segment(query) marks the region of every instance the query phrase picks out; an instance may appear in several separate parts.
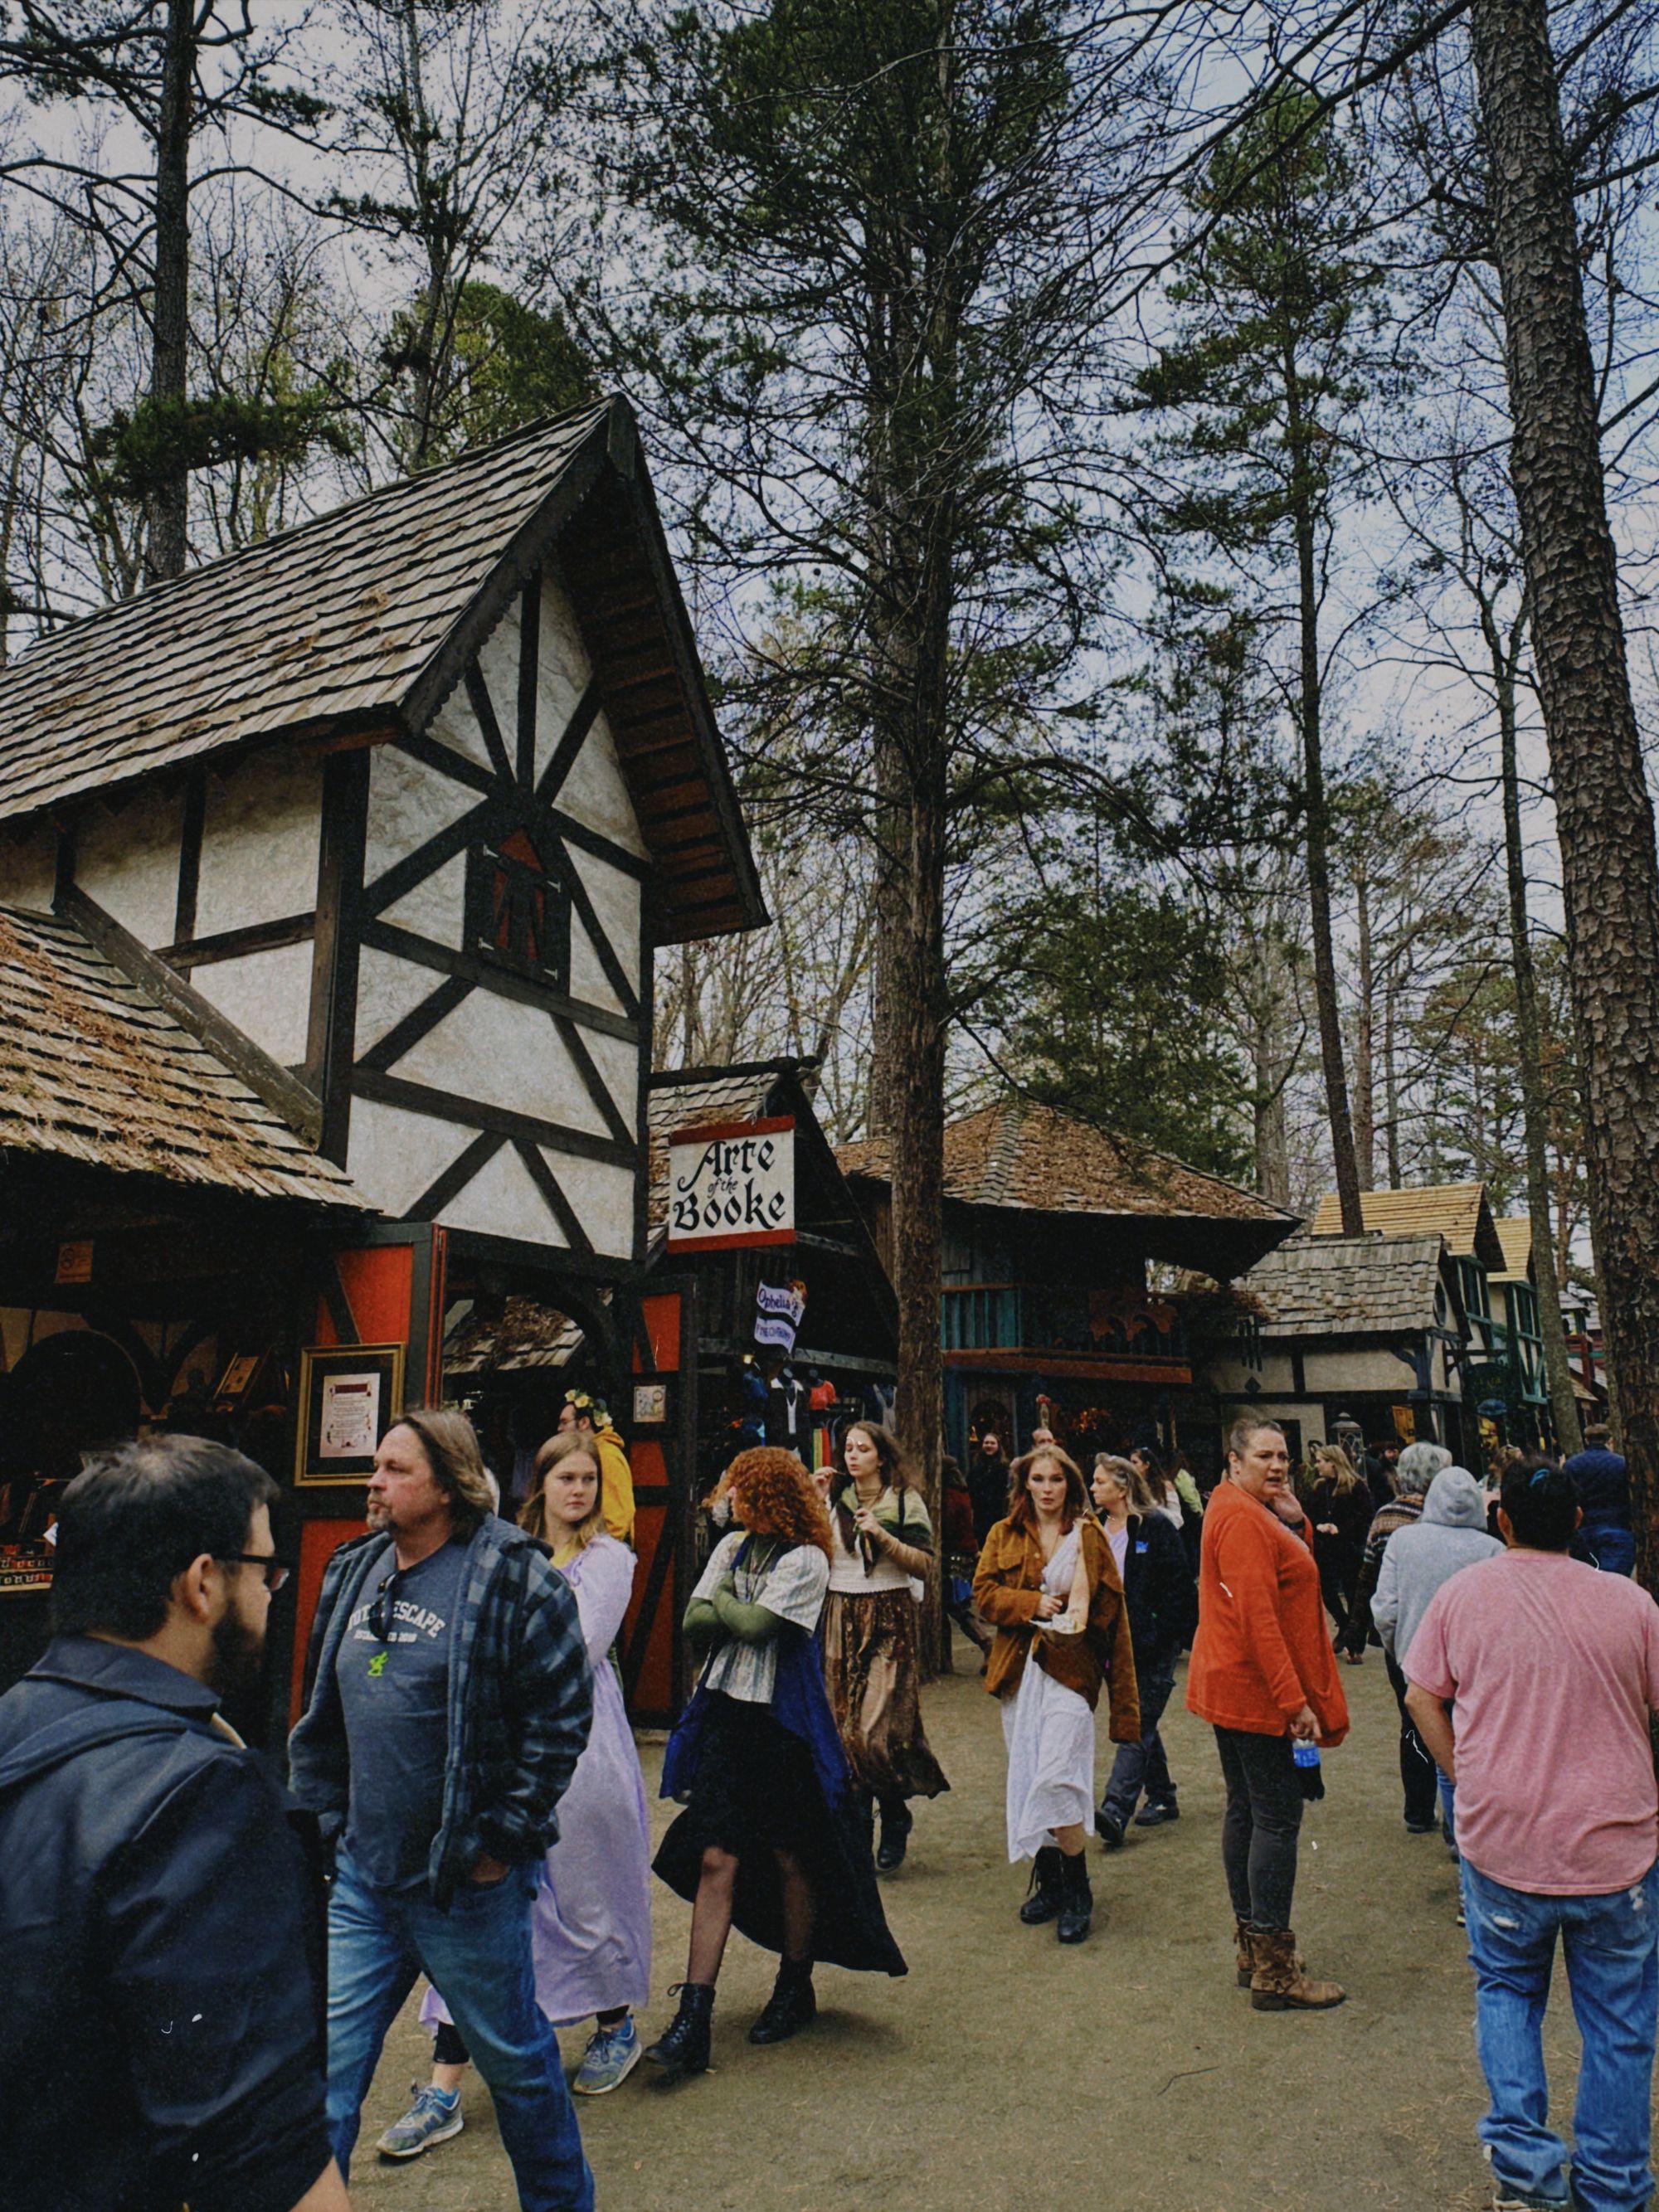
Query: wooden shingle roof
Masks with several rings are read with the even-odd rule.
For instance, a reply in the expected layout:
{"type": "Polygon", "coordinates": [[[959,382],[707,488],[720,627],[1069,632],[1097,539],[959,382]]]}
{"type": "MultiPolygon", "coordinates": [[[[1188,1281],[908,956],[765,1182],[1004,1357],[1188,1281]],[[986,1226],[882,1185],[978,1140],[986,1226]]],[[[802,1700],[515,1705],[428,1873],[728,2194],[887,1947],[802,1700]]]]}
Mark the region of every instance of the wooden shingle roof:
{"type": "Polygon", "coordinates": [[[420,734],[526,579],[551,553],[583,625],[605,711],[651,857],[659,940],[672,942],[753,925],[765,918],[749,846],[652,494],[631,410],[611,399],[544,422],[92,615],[43,639],[0,674],[0,821],[263,740],[420,734]]]}
{"type": "MultiPolygon", "coordinates": [[[[1303,1237],[1285,1242],[1258,1262],[1243,1279],[1243,1286],[1259,1300],[1263,1335],[1298,1337],[1419,1334],[1436,1323],[1436,1293],[1441,1287],[1445,1247],[1438,1233],[1389,1237],[1303,1237]]],[[[1456,1325],[1449,1304],[1447,1323],[1456,1325]]]]}
{"type": "MultiPolygon", "coordinates": [[[[1504,1267],[1504,1255],[1483,1182],[1477,1182],[1367,1192],[1360,1198],[1364,1230],[1391,1237],[1437,1233],[1444,1238],[1448,1250],[1460,1256],[1476,1258],[1494,1273],[1504,1267]]],[[[1340,1209],[1335,1193],[1321,1199],[1310,1233],[1316,1236],[1341,1235],[1340,1209]]]]}
{"type": "MultiPolygon", "coordinates": [[[[1262,1224],[1288,1233],[1297,1218],[1255,1194],[1063,1111],[1012,1094],[946,1125],[944,1147],[945,1196],[971,1205],[1110,1216],[1171,1216],[1262,1224]]],[[[891,1151],[884,1137],[838,1147],[837,1158],[845,1174],[889,1181],[891,1151]]]]}
{"type": "Polygon", "coordinates": [[[368,1203],[338,1168],[312,1152],[270,1107],[65,921],[42,913],[0,907],[0,1148],[262,1198],[286,1198],[336,1208],[370,1211],[368,1203]]]}
{"type": "Polygon", "coordinates": [[[1494,1224],[1504,1254],[1504,1267],[1494,1273],[1494,1279],[1526,1282],[1530,1279],[1530,1265],[1532,1248],[1532,1227],[1530,1215],[1498,1218],[1494,1224]]]}

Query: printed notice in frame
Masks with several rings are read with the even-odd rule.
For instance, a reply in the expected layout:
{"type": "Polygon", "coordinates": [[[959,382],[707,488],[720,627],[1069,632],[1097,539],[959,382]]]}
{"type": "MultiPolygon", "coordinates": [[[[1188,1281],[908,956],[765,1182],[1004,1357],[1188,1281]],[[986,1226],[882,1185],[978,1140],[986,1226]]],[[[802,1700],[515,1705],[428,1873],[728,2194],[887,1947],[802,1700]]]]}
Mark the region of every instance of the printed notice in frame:
{"type": "Polygon", "coordinates": [[[321,1380],[321,1415],[318,1456],[323,1461],[359,1460],[374,1455],[378,1440],[382,1376],[373,1372],[325,1374],[321,1380]]]}

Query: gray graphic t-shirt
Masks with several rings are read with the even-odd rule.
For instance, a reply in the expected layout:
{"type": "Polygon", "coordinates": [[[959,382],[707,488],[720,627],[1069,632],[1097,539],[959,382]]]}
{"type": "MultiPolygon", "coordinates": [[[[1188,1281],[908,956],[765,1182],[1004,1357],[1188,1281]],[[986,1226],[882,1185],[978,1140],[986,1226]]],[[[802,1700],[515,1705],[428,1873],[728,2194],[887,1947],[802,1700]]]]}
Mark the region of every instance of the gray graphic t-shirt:
{"type": "Polygon", "coordinates": [[[414,1887],[426,1879],[430,1849],[441,1824],[447,1747],[447,1678],[450,1643],[467,1547],[455,1538],[392,1581],[389,1638],[381,1642],[370,1626],[380,1578],[371,1583],[350,1616],[337,1652],[336,1669],[349,1756],[349,1797],[343,1842],[362,1875],[375,1886],[393,1889],[414,1887]]]}

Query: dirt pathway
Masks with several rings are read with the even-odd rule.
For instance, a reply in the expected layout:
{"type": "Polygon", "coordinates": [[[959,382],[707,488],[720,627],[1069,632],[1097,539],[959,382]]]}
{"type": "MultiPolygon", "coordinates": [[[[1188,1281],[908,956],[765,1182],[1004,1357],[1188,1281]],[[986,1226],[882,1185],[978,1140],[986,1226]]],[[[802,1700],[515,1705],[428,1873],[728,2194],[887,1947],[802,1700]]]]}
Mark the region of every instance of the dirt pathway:
{"type": "MultiPolygon", "coordinates": [[[[1219,1782],[1210,1734],[1177,1709],[1165,1735],[1183,1806],[1178,1826],[1140,1832],[1109,1859],[1091,1847],[1097,1910],[1091,1940],[1073,1950],[1015,1919],[1024,1879],[1003,1856],[1004,1758],[995,1710],[974,1677],[950,1677],[927,1692],[928,1729],[954,1789],[920,1811],[909,1861],[885,1889],[890,1917],[912,1970],[898,1982],[820,1970],[821,2022],[789,2045],[756,2051],[744,2036],[769,1987],[774,1961],[734,1937],[720,1988],[712,2073],[665,2092],[639,2070],[617,2093],[579,2106],[605,2212],[1036,2212],[1040,2205],[1125,2212],[1473,2212],[1491,2201],[1473,2130],[1484,2100],[1472,2048],[1470,1979],[1455,1914],[1455,1873],[1439,1840],[1404,1832],[1395,1759],[1395,1711],[1377,1654],[1345,1674],[1355,1720],[1349,1743],[1328,1759],[1328,1794],[1304,1826],[1297,1927],[1313,1969],[1346,1983],[1350,2002],[1332,2015],[1255,2015],[1233,1984],[1228,1911],[1218,1862],[1219,1782]]],[[[368,2212],[509,2212],[515,2201],[486,2094],[473,2080],[465,2089],[466,2132],[408,2166],[359,2158],[351,2194],[368,2212]]],[[[428,2051],[410,2006],[395,2031],[365,2113],[366,2144],[399,2112],[428,2051]]],[[[689,1911],[658,1887],[652,2033],[672,2013],[665,1990],[683,1972],[689,1911]]],[[[1563,1983],[1548,2033],[1558,2112],[1577,2059],[1563,1983]]],[[[573,2064],[584,2037],[565,2039],[573,2064]]]]}

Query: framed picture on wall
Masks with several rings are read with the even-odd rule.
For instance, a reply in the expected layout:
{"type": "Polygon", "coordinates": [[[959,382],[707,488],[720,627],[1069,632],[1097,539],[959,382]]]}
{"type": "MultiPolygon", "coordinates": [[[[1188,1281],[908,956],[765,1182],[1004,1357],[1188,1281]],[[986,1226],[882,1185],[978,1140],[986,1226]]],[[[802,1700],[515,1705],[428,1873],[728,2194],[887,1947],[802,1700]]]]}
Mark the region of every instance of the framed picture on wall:
{"type": "Polygon", "coordinates": [[[372,1471],[377,1443],[402,1412],[404,1347],[400,1344],[305,1347],[301,1352],[295,1474],[297,1486],[363,1482],[372,1471]]]}

